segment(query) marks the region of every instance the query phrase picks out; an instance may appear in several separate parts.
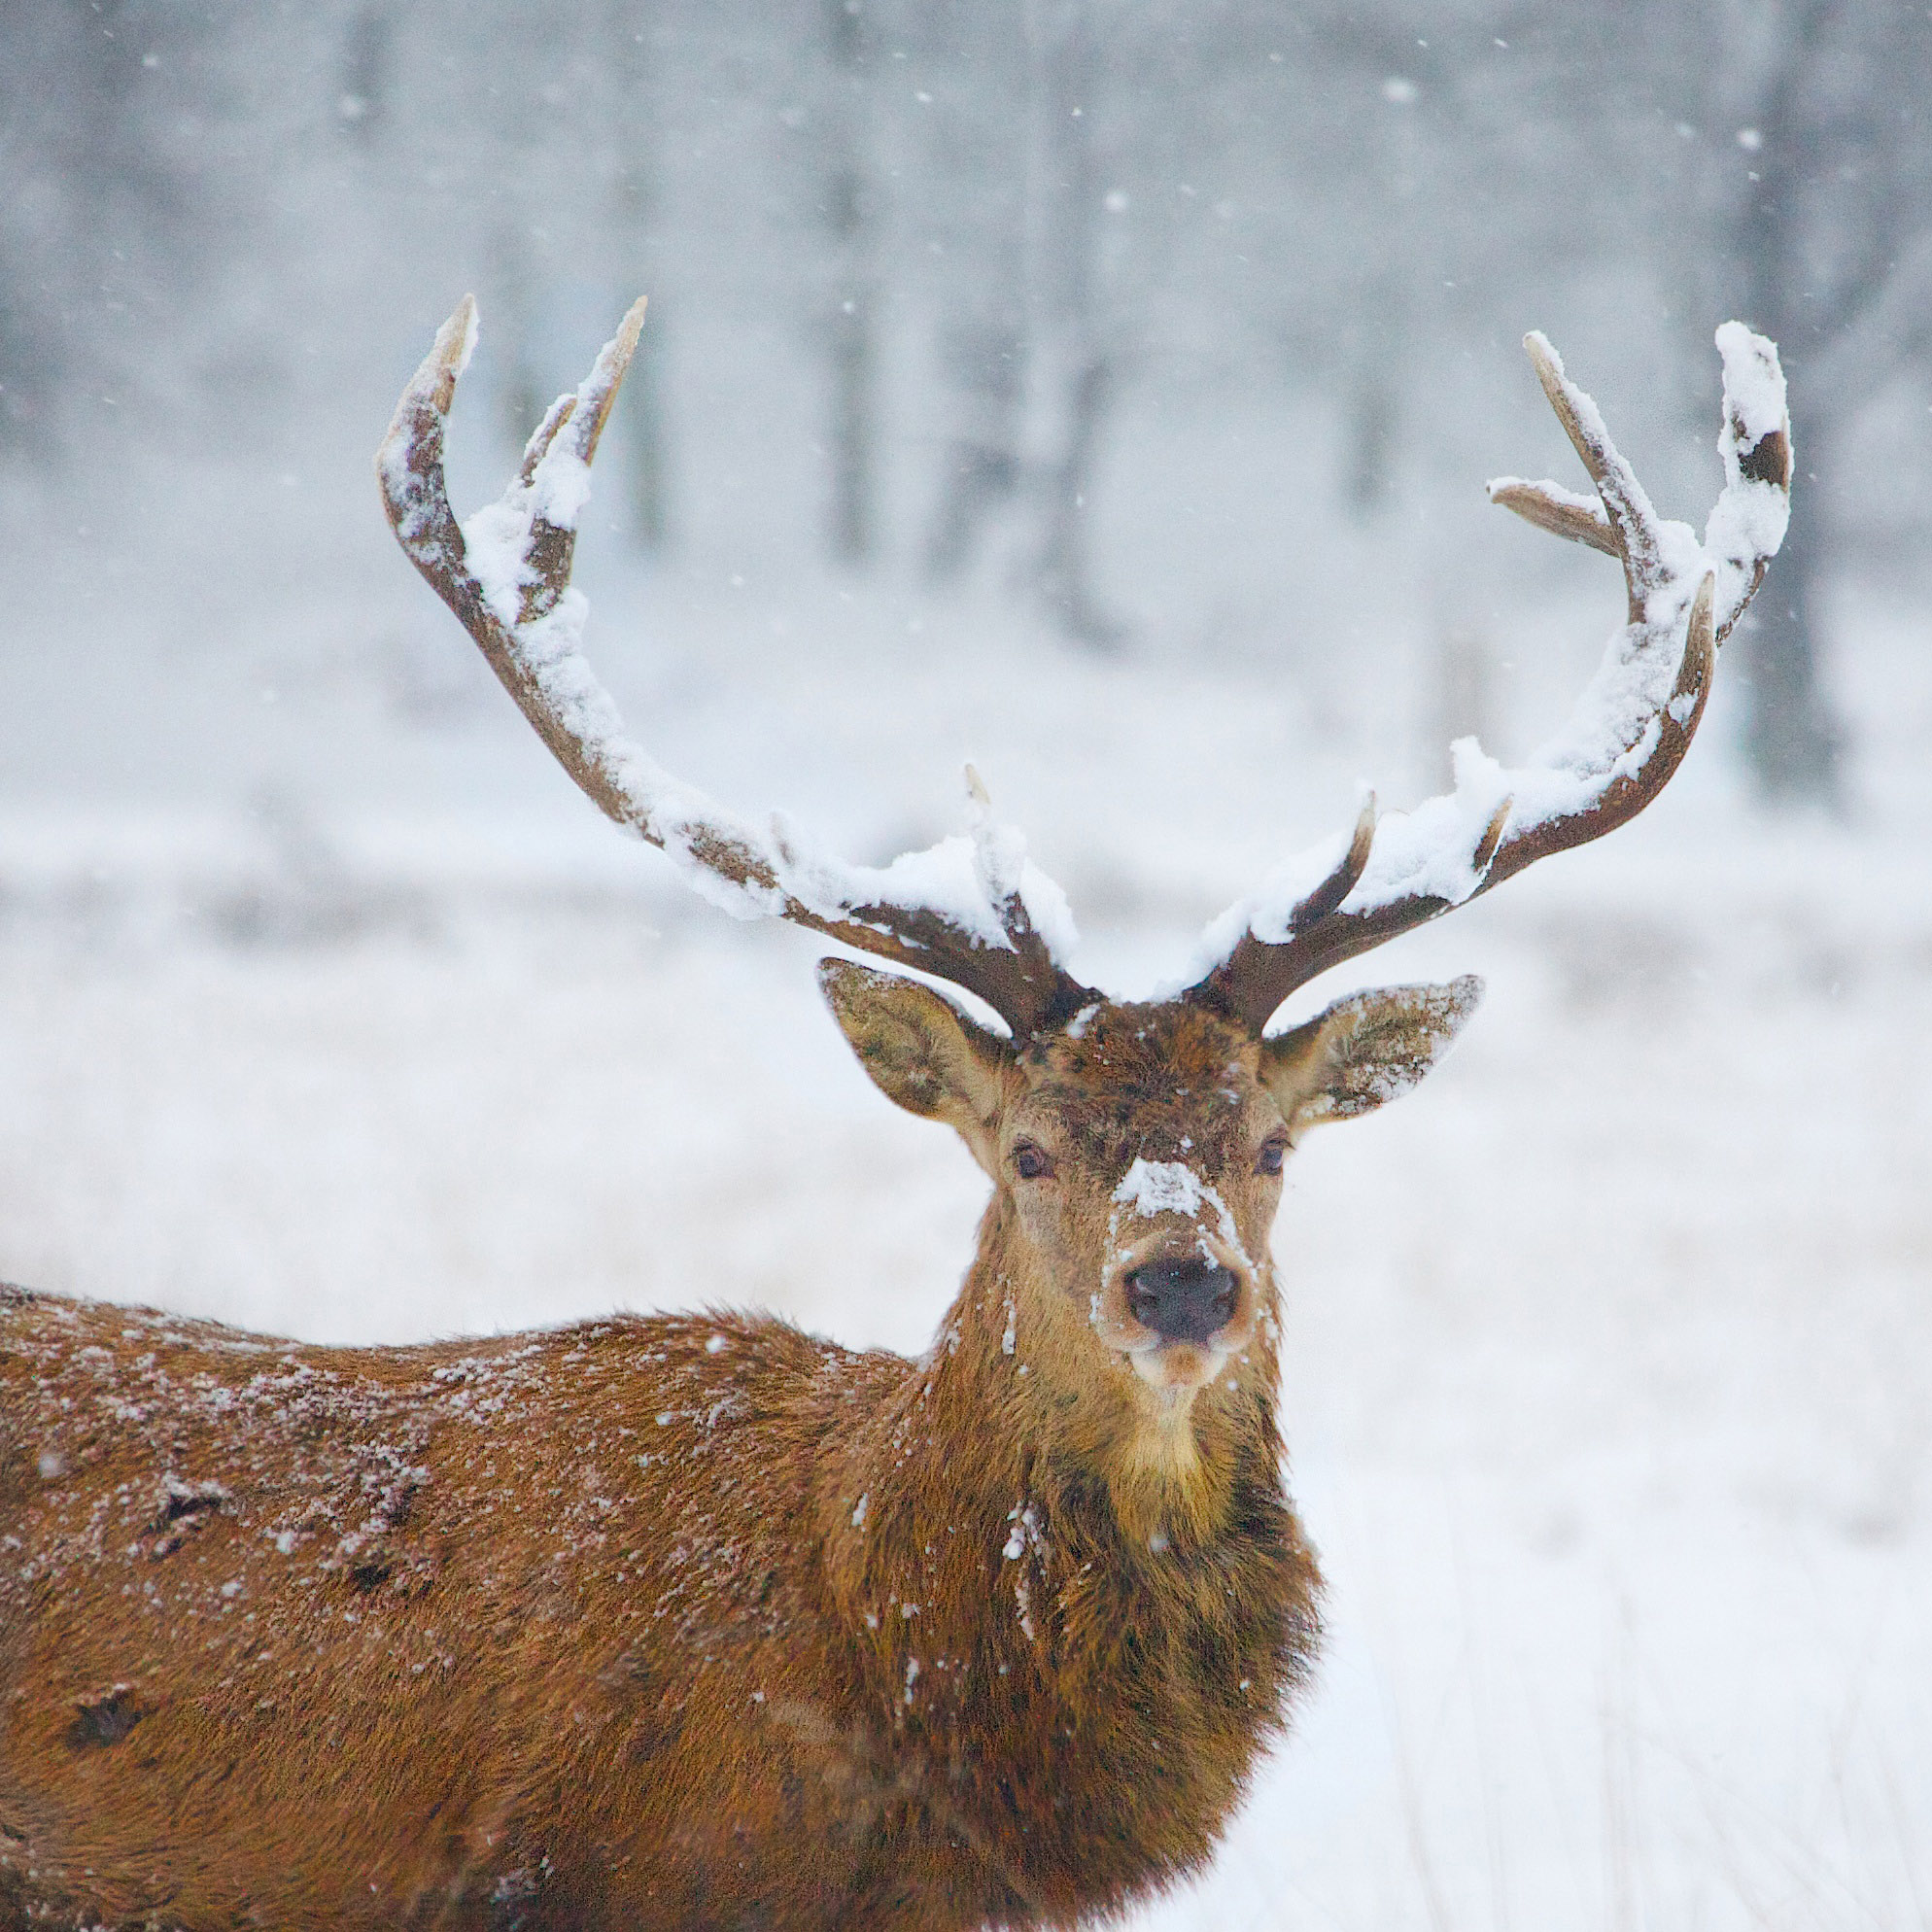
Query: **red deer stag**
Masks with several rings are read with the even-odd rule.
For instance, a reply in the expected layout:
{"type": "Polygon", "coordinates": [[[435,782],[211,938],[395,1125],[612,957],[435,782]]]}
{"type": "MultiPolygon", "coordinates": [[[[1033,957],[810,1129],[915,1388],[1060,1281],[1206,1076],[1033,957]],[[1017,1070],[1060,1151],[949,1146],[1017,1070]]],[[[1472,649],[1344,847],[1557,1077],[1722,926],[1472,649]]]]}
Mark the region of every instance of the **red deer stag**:
{"type": "Polygon", "coordinates": [[[1597,492],[1506,480],[1491,494],[1536,524],[1621,559],[1629,612],[1571,724],[1530,767],[1509,772],[1462,743],[1454,791],[1287,865],[1212,926],[1186,989],[1152,1004],[1115,1002],[1069,974],[1062,899],[981,805],[974,834],[869,871],[734,817],[634,749],[576,645],[585,604],[567,585],[589,464],[641,320],[635,309],[583,386],[551,408],[503,499],[460,529],[442,482],[444,422],[475,330],[466,302],[407,389],[378,461],[393,527],[557,758],[606,814],[666,851],[699,892],[738,916],[776,915],[965,990],[999,1018],[995,1028],[916,981],[832,959],[820,971],[836,1020],[887,1098],[957,1130],[993,1190],[964,1285],[923,1358],[853,1353],[772,1320],[721,1314],[606,1320],[503,1338],[380,1350],[299,1346],[153,1312],[0,1293],[0,1919],[13,1926],[862,1928],[877,1932],[1059,1924],[1104,1915],[1201,1866],[1307,1669],[1317,1640],[1318,1569],[1279,1480],[1277,1285],[1268,1251],[1284,1158],[1309,1126],[1367,1112],[1414,1086],[1475,1006],[1476,982],[1357,993],[1285,1033],[1263,1031],[1287,995],[1322,972],[1631,818],[1672,776],[1701,718],[1715,656],[1781,538],[1791,454],[1776,351],[1737,324],[1723,328],[1725,485],[1703,537],[1661,519],[1547,343],[1529,339],[1535,368],[1597,492]]]}

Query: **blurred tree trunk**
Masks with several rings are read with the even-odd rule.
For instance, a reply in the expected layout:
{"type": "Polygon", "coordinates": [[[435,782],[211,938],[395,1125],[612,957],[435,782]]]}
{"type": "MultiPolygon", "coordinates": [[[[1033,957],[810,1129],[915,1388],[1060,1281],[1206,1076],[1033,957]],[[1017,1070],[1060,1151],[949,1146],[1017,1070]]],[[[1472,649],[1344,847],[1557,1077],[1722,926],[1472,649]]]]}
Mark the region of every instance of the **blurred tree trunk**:
{"type": "Polygon", "coordinates": [[[222,29],[197,10],[137,9],[126,0],[0,0],[0,449],[13,444],[45,461],[58,456],[87,406],[112,390],[121,404],[155,398],[167,386],[155,339],[183,306],[217,283],[233,228],[257,211],[247,194],[221,190],[194,161],[188,134],[206,108],[206,51],[222,29]]]}
{"type": "Polygon", "coordinates": [[[340,88],[336,104],[336,118],[350,139],[362,147],[375,144],[388,117],[394,79],[393,66],[394,20],[393,0],[371,0],[351,15],[343,38],[340,61],[340,88]]]}
{"type": "MultiPolygon", "coordinates": [[[[1932,344],[1932,150],[1923,137],[1925,103],[1932,95],[1932,28],[1922,8],[1894,1],[1786,0],[1742,17],[1736,58],[1718,68],[1705,110],[1719,156],[1717,256],[1735,312],[1777,341],[1790,378],[1799,465],[1789,534],[1741,640],[1751,672],[1746,744],[1757,785],[1768,799],[1844,805],[1846,737],[1823,687],[1824,594],[1851,530],[1835,527],[1830,499],[1858,412],[1906,367],[1925,366],[1932,344]],[[1743,90],[1721,92],[1733,71],[1746,77],[1743,90]]],[[[1741,18],[1714,3],[1699,17],[1707,39],[1740,27],[1741,18]]]]}
{"type": "MultiPolygon", "coordinates": [[[[954,316],[949,309],[942,326],[941,358],[952,402],[953,422],[946,446],[939,501],[926,545],[926,569],[935,582],[952,580],[967,568],[992,519],[1012,500],[1021,478],[1020,433],[1023,405],[1024,323],[1011,300],[1001,302],[997,286],[982,294],[988,313],[954,316]]],[[[1020,279],[1017,271],[1004,280],[1007,296],[1016,296],[1020,279]]]]}
{"type": "Polygon", "coordinates": [[[1092,579],[1090,501],[1098,448],[1114,398],[1117,370],[1101,335],[1096,280],[1101,199],[1095,165],[1095,96],[1099,63],[1087,0],[1028,0],[1027,17],[1032,128],[1028,145],[1026,426],[1021,466],[1034,500],[1036,535],[1030,569],[1037,593],[1068,637],[1101,648],[1118,642],[1121,630],[1099,604],[1092,579]]]}
{"type": "MultiPolygon", "coordinates": [[[[1384,51],[1370,139],[1371,165],[1366,186],[1379,199],[1375,224],[1381,239],[1380,253],[1368,252],[1339,330],[1348,346],[1347,450],[1344,488],[1348,507],[1358,520],[1365,521],[1385,504],[1396,482],[1395,470],[1409,398],[1402,391],[1409,364],[1417,284],[1427,273],[1428,238],[1421,230],[1417,201],[1422,175],[1419,91],[1414,83],[1390,71],[1390,55],[1384,51]]],[[[1375,46],[1349,46],[1345,56],[1358,72],[1370,65],[1375,46]]]]}
{"type": "Polygon", "coordinates": [[[977,0],[970,11],[931,12],[925,52],[940,84],[919,123],[926,146],[922,172],[929,183],[928,256],[936,285],[936,358],[944,397],[941,472],[924,546],[925,571],[934,582],[951,582],[990,550],[999,574],[1012,585],[1031,579],[1026,431],[1031,322],[1029,217],[1032,62],[1025,18],[1028,0],[977,0]]]}
{"type": "Polygon", "coordinates": [[[669,319],[664,295],[653,284],[653,224],[657,217],[657,139],[661,119],[655,94],[655,63],[647,27],[653,11],[637,0],[612,0],[607,20],[604,68],[611,98],[609,174],[620,301],[626,306],[641,293],[650,298],[645,327],[619,398],[619,412],[629,459],[629,518],[632,536],[640,549],[656,554],[668,546],[672,527],[663,372],[669,319]]]}
{"type": "Polygon", "coordinates": [[[0,455],[17,448],[44,461],[55,455],[59,426],[53,413],[73,360],[72,325],[61,315],[66,290],[52,279],[46,234],[52,224],[26,213],[37,205],[57,205],[67,189],[60,127],[81,88],[84,29],[71,16],[50,7],[0,6],[0,73],[38,76],[32,97],[10,100],[4,121],[9,191],[0,205],[0,455]]]}
{"type": "Polygon", "coordinates": [[[1114,369],[1108,358],[1096,354],[1076,360],[1062,378],[1057,453],[1043,466],[1039,477],[1042,532],[1036,571],[1040,596],[1070,638],[1088,645],[1105,648],[1120,642],[1121,626],[1102,611],[1094,593],[1089,539],[1089,500],[1098,442],[1113,397],[1114,369]]]}
{"type": "MultiPolygon", "coordinates": [[[[1811,0],[1787,19],[1755,124],[1741,135],[1742,151],[1753,159],[1733,238],[1746,321],[1779,343],[1796,385],[1801,423],[1811,402],[1811,435],[1828,437],[1832,408],[1827,398],[1804,394],[1805,366],[1815,342],[1841,332],[1849,321],[1844,293],[1836,300],[1811,272],[1814,250],[1803,190],[1806,177],[1836,160],[1824,128],[1806,126],[1801,94],[1836,0],[1811,0]]],[[[1745,746],[1757,786],[1770,799],[1842,805],[1844,736],[1825,700],[1818,673],[1823,576],[1829,553],[1815,487],[1801,469],[1788,533],[1742,637],[1750,669],[1745,746]]]]}
{"type": "Polygon", "coordinates": [[[639,549],[656,554],[669,549],[672,535],[670,469],[663,377],[668,325],[666,301],[661,295],[651,297],[645,328],[620,396],[630,458],[629,510],[632,535],[639,549]]]}
{"type": "Polygon", "coordinates": [[[1381,509],[1392,492],[1399,412],[1396,381],[1388,357],[1369,346],[1357,356],[1350,374],[1347,411],[1344,493],[1349,510],[1357,521],[1366,522],[1381,509]]]}
{"type": "Polygon", "coordinates": [[[1749,615],[1742,638],[1749,671],[1745,747],[1757,787],[1770,800],[1843,806],[1845,736],[1820,688],[1817,646],[1823,631],[1821,606],[1829,549],[1817,494],[1801,471],[1787,535],[1749,615]]]}
{"type": "Polygon", "coordinates": [[[877,542],[875,496],[878,454],[876,325],[880,292],[876,258],[879,192],[869,155],[872,35],[862,0],[821,0],[824,54],[831,81],[819,205],[832,245],[830,303],[824,327],[829,360],[831,485],[828,533],[830,552],[840,562],[862,565],[873,557],[877,542]]]}
{"type": "Polygon", "coordinates": [[[491,239],[490,259],[494,296],[489,306],[492,334],[504,345],[498,355],[498,365],[503,372],[498,398],[500,431],[509,448],[520,451],[538,424],[550,398],[537,366],[535,337],[538,291],[525,217],[513,200],[502,210],[491,239]]]}

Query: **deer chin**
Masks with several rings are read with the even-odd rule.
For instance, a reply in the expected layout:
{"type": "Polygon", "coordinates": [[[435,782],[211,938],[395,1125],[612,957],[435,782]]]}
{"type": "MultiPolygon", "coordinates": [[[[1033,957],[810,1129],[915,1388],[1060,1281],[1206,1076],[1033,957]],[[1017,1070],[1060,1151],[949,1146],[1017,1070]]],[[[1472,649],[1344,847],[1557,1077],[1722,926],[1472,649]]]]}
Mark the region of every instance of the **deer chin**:
{"type": "Polygon", "coordinates": [[[1124,1352],[1134,1370],[1136,1423],[1119,1448],[1119,1460],[1108,1475],[1118,1522],[1126,1537],[1159,1557],[1179,1538],[1196,1541],[1211,1534],[1225,1505],[1225,1484],[1204,1460],[1194,1418],[1196,1397],[1227,1359],[1221,1351],[1197,1344],[1171,1341],[1124,1352]]]}
{"type": "Polygon", "coordinates": [[[1126,1352],[1139,1380],[1157,1395],[1162,1415],[1185,1419],[1195,1394],[1217,1377],[1228,1359],[1228,1351],[1202,1344],[1170,1340],[1126,1352]]]}

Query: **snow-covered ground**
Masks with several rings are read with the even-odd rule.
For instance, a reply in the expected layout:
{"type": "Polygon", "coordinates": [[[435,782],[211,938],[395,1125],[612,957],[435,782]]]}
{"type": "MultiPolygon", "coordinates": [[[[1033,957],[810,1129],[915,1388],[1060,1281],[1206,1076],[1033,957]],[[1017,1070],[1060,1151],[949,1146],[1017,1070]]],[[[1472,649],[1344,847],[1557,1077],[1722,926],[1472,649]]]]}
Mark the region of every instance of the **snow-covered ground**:
{"type": "MultiPolygon", "coordinates": [[[[1147,1926],[1366,1928],[1901,1927],[1932,1916],[1932,865],[1923,843],[1932,705],[1923,615],[1875,591],[1846,604],[1838,678],[1858,734],[1857,811],[1846,826],[1769,824],[1743,805],[1725,697],[1673,791],[1641,821],[1309,990],[1303,1008],[1356,983],[1482,971],[1490,998],[1456,1055],[1400,1107],[1317,1135],[1295,1160],[1275,1246],[1290,1290],[1288,1453],[1331,1585],[1326,1668],[1208,1879],[1144,1915],[1147,1926]]],[[[121,579],[73,557],[13,604],[23,637],[0,728],[0,1276],[325,1339],[385,1340],[553,1322],[606,1308],[755,1302],[854,1343],[922,1346],[968,1255],[983,1184],[951,1137],[882,1103],[816,1006],[808,935],[735,924],[684,896],[574,797],[375,528],[367,558],[276,556],[231,591],[214,563],[121,579]]],[[[1347,822],[1359,775],[1396,803],[1439,777],[1421,651],[1369,594],[1347,619],[1321,605],[1272,658],[1248,633],[1100,660],[1068,651],[990,606],[821,581],[737,583],[724,564],[640,583],[587,542],[592,651],[655,753],[746,811],[782,804],[866,861],[953,827],[959,758],[971,754],[1070,896],[1087,938],[1075,967],[1121,991],[1150,986],[1271,859],[1347,822]]],[[[1590,558],[1491,621],[1501,751],[1518,753],[1562,716],[1620,602],[1611,566],[1590,558]]]]}

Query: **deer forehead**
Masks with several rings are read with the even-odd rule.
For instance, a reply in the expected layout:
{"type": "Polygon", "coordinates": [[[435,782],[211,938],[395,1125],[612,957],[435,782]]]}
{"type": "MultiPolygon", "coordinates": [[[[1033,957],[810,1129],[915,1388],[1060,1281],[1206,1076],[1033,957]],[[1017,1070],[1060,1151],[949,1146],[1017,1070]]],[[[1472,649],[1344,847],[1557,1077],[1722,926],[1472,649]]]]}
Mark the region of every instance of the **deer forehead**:
{"type": "Polygon", "coordinates": [[[1178,1163],[1209,1170],[1239,1156],[1245,1163],[1257,1110],[1272,1105],[1259,1076],[1260,1048],[1248,1033],[1208,1013],[1176,1003],[1141,1005],[1108,1003],[1087,1012],[1087,1022],[1039,1041],[1024,1059],[1027,1089],[1015,1118],[1018,1130],[1051,1131],[1074,1154],[1113,1183],[1137,1162],[1178,1163]]]}

